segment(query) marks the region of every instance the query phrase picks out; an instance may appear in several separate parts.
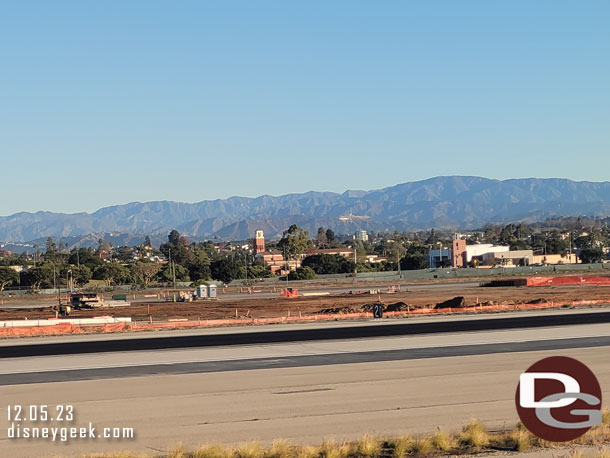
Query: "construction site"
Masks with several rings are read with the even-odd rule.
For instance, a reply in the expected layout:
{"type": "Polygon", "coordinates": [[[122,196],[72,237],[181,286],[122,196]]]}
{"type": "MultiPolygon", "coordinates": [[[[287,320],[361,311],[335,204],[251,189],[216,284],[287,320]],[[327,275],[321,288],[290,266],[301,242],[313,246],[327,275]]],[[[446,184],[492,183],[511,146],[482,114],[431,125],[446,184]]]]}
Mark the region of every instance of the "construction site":
{"type": "Polygon", "coordinates": [[[199,297],[197,289],[142,291],[130,294],[76,294],[42,298],[18,297],[3,299],[0,308],[0,337],[43,334],[52,334],[57,325],[69,323],[80,328],[77,332],[90,332],[202,326],[224,326],[291,322],[379,318],[379,311],[386,318],[434,314],[495,313],[530,309],[570,307],[604,307],[610,305],[610,276],[577,276],[511,278],[488,282],[464,281],[422,281],[405,284],[327,284],[320,282],[305,284],[300,287],[268,287],[262,288],[230,287],[218,290],[214,297],[199,297]]]}

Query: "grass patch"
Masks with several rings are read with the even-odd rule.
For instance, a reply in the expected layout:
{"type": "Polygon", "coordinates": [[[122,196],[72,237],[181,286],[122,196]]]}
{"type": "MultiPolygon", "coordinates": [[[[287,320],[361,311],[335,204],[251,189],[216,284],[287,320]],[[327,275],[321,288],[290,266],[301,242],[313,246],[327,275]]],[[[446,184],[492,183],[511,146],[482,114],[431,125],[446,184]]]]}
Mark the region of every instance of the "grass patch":
{"type": "Polygon", "coordinates": [[[392,440],[388,441],[388,445],[390,449],[392,458],[402,458],[408,455],[414,444],[414,440],[409,436],[402,436],[392,440]]]}
{"type": "Polygon", "coordinates": [[[433,435],[414,438],[408,435],[383,439],[367,434],[357,441],[340,443],[330,440],[324,441],[320,446],[306,445],[294,445],[284,440],[277,440],[267,447],[263,447],[257,442],[246,443],[236,448],[215,444],[202,446],[198,449],[191,451],[179,444],[167,453],[151,455],[126,452],[82,455],[82,458],[401,458],[455,454],[478,453],[482,451],[503,450],[520,452],[545,448],[554,448],[573,445],[590,445],[601,447],[593,454],[589,453],[584,455],[577,449],[567,456],[571,458],[578,458],[582,456],[597,458],[610,458],[610,411],[606,409],[603,413],[603,423],[593,428],[580,438],[570,443],[553,443],[545,441],[533,435],[520,423],[510,430],[491,432],[479,421],[474,420],[464,426],[459,434],[452,434],[438,429],[433,435]]]}
{"type": "Polygon", "coordinates": [[[480,450],[489,445],[490,441],[490,436],[487,430],[481,422],[477,420],[472,420],[469,424],[463,427],[462,432],[459,437],[459,443],[461,447],[468,450],[473,449],[476,451],[480,450]]]}
{"type": "Polygon", "coordinates": [[[258,442],[251,442],[239,446],[235,452],[235,458],[262,458],[268,455],[258,442]]]}
{"type": "Polygon", "coordinates": [[[357,453],[365,457],[378,458],[382,451],[382,442],[377,438],[367,434],[361,439],[355,443],[355,448],[357,453]]]}
{"type": "Polygon", "coordinates": [[[436,433],[429,439],[432,445],[436,450],[445,452],[454,449],[456,444],[455,438],[451,435],[445,431],[438,429],[436,433]]]}
{"type": "Polygon", "coordinates": [[[410,454],[418,455],[425,454],[432,452],[433,448],[432,442],[431,442],[430,438],[417,438],[413,443],[410,449],[410,454]]]}
{"type": "Polygon", "coordinates": [[[192,458],[234,458],[235,453],[231,447],[224,447],[216,444],[206,445],[208,444],[202,446],[197,450],[193,453],[192,458]]]}

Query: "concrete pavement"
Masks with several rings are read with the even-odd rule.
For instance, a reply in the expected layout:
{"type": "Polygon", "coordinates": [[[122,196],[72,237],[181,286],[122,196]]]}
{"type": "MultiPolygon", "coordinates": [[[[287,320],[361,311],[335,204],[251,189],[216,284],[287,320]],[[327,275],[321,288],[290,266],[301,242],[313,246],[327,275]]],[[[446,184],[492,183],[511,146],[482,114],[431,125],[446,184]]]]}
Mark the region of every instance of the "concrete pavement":
{"type": "Polygon", "coordinates": [[[72,404],[77,414],[76,424],[86,424],[90,421],[99,426],[135,427],[136,439],[132,441],[75,441],[64,444],[50,444],[43,441],[8,440],[4,434],[8,427],[4,415],[0,427],[0,448],[14,458],[127,449],[143,451],[164,450],[179,442],[191,447],[210,442],[244,442],[254,440],[268,442],[280,437],[302,443],[319,443],[322,438],[351,439],[368,432],[383,435],[415,434],[433,431],[437,426],[451,431],[475,417],[496,428],[511,426],[517,421],[513,400],[519,373],[538,359],[554,354],[573,356],[588,364],[597,375],[604,389],[604,396],[608,396],[610,384],[609,347],[542,352],[515,353],[508,355],[485,355],[405,361],[228,372],[143,377],[36,385],[2,386],[2,397],[6,404],[72,404]]]}
{"type": "Polygon", "coordinates": [[[15,384],[0,386],[3,405],[73,404],[76,415],[74,424],[135,428],[135,440],[74,440],[66,444],[27,440],[8,440],[6,414],[0,416],[0,448],[4,455],[18,458],[130,449],[141,451],[165,450],[179,442],[191,447],[210,442],[240,443],[255,440],[268,442],[280,437],[302,443],[318,443],[324,438],[351,439],[368,432],[381,435],[416,434],[434,431],[436,426],[453,431],[472,418],[480,419],[493,428],[512,426],[517,420],[513,399],[519,374],[537,360],[550,355],[572,356],[584,362],[597,374],[606,400],[610,392],[610,324],[600,324],[379,338],[184,349],[15,358],[0,360],[0,380],[7,375],[22,377],[15,384]],[[89,370],[117,370],[115,377],[86,380],[68,376],[62,382],[28,383],[28,378],[46,374],[54,377],[66,370],[82,374],[89,370]],[[184,373],[168,370],[185,364],[217,364],[216,369],[208,372],[184,373]],[[471,353],[458,356],[443,356],[443,352],[467,347],[471,353]],[[229,364],[250,364],[247,369],[226,370],[229,364]],[[121,375],[121,368],[136,370],[136,376],[121,375]],[[418,352],[428,352],[427,358],[409,359],[418,352]],[[368,359],[350,363],[350,358],[361,358],[364,353],[368,359]],[[315,358],[311,364],[303,364],[304,358],[315,358]]]}

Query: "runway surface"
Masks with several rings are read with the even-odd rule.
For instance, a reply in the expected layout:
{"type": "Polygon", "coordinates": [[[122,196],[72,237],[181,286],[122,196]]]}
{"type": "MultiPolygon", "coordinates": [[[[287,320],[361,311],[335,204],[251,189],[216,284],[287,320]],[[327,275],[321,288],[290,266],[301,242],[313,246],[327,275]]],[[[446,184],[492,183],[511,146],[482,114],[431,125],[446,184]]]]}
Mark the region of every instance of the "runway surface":
{"type": "Polygon", "coordinates": [[[68,444],[8,439],[6,414],[0,417],[0,449],[12,457],[67,455],[87,452],[132,449],[142,451],[164,450],[179,442],[191,447],[210,442],[240,443],[255,440],[268,442],[281,437],[300,443],[319,443],[323,438],[350,439],[368,432],[383,435],[426,433],[438,427],[454,430],[472,418],[477,418],[494,428],[513,425],[517,420],[513,398],[520,373],[539,359],[551,355],[573,356],[590,366],[599,379],[605,398],[610,394],[610,323],[603,323],[530,328],[366,338],[153,350],[11,358],[0,360],[0,392],[5,405],[73,405],[76,413],[74,424],[135,428],[135,440],[74,440],[68,444]]]}
{"type": "Polygon", "coordinates": [[[81,354],[143,350],[153,350],[219,346],[226,345],[246,345],[327,340],[338,340],[354,338],[367,338],[459,332],[472,332],[486,330],[502,330],[520,328],[538,328],[552,326],[562,326],[581,325],[610,322],[610,312],[603,309],[595,311],[581,310],[572,310],[563,313],[541,312],[516,315],[508,314],[499,314],[495,316],[471,316],[455,319],[448,317],[442,320],[390,320],[360,324],[352,323],[348,326],[316,325],[308,327],[294,326],[290,328],[276,327],[270,332],[265,329],[250,328],[247,332],[234,333],[230,330],[212,333],[202,332],[185,335],[173,335],[167,334],[162,337],[152,338],[135,334],[128,339],[115,339],[111,336],[104,339],[80,339],[76,345],[71,341],[47,341],[40,343],[31,340],[26,343],[16,339],[0,345],[0,359],[29,356],[81,354]]]}

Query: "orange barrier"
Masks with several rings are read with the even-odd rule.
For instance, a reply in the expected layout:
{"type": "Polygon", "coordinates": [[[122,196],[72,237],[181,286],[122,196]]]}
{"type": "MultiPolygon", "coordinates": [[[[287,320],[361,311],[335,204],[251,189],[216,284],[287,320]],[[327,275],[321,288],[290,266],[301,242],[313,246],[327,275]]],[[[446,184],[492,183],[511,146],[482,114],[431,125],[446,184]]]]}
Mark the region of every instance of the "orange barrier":
{"type": "Polygon", "coordinates": [[[564,286],[575,285],[606,285],[610,286],[610,277],[602,276],[567,276],[563,277],[531,277],[526,279],[526,286],[559,286],[566,285],[564,286]]]}
{"type": "Polygon", "coordinates": [[[109,323],[105,324],[103,328],[103,332],[107,333],[108,332],[116,332],[121,331],[126,329],[126,323],[124,322],[119,322],[115,323],[109,323]]]}
{"type": "MultiPolygon", "coordinates": [[[[373,314],[369,312],[319,314],[300,316],[287,316],[267,318],[244,318],[204,320],[138,324],[122,322],[105,324],[102,328],[103,332],[117,332],[126,330],[167,329],[202,327],[214,327],[238,325],[275,324],[299,322],[331,321],[364,318],[372,318],[373,314]]],[[[585,306],[608,305],[610,301],[606,300],[584,300],[582,301],[546,302],[534,304],[482,305],[460,308],[447,308],[443,309],[425,308],[411,310],[391,312],[384,312],[385,317],[406,317],[410,316],[464,313],[478,313],[490,311],[534,310],[570,306],[574,307],[585,306]]],[[[40,326],[0,328],[0,337],[18,337],[83,333],[89,326],[76,326],[69,323],[59,323],[52,326],[40,326]]],[[[100,326],[88,328],[100,330],[100,326]]]]}
{"type": "Polygon", "coordinates": [[[291,298],[297,298],[298,296],[298,290],[293,288],[287,288],[285,289],[281,289],[280,293],[280,297],[291,298]]]}
{"type": "Polygon", "coordinates": [[[34,336],[55,335],[59,335],[77,333],[82,333],[82,329],[69,323],[62,323],[57,325],[49,326],[15,327],[5,328],[0,328],[0,337],[23,337],[34,336]]]}

